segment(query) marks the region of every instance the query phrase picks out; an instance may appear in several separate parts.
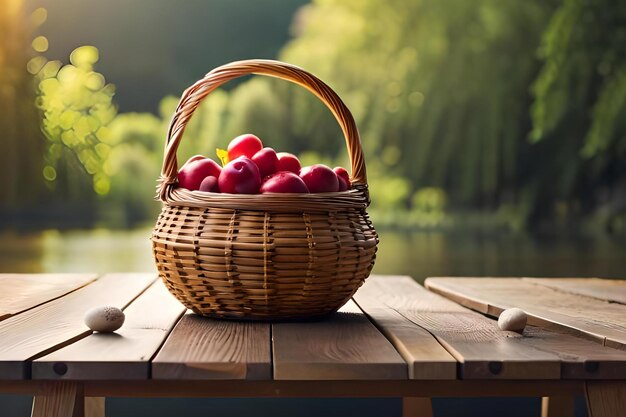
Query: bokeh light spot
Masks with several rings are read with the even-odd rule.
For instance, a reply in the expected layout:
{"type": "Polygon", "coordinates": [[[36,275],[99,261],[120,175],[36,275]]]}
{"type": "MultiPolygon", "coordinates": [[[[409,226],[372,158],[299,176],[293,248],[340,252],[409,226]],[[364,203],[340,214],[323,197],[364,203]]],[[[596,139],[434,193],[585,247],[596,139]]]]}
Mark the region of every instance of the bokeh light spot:
{"type": "Polygon", "coordinates": [[[34,26],[39,26],[43,24],[47,19],[48,13],[46,9],[42,7],[39,7],[32,12],[31,17],[31,21],[34,26]]]}
{"type": "Polygon", "coordinates": [[[411,93],[408,97],[409,103],[414,106],[419,107],[423,104],[424,98],[424,94],[418,91],[416,91],[411,93]]]}
{"type": "Polygon", "coordinates": [[[82,66],[90,67],[98,61],[99,57],[99,52],[97,48],[93,46],[81,46],[73,51],[70,56],[70,61],[74,66],[79,67],[84,67],[82,66]]]}
{"type": "Polygon", "coordinates": [[[36,56],[29,60],[26,66],[28,72],[33,75],[37,74],[44,66],[47,62],[46,58],[42,56],[36,56]]]}
{"type": "Polygon", "coordinates": [[[110,181],[108,178],[104,177],[100,177],[100,178],[95,179],[93,187],[95,192],[100,195],[105,195],[109,193],[110,189],[110,181]]]}
{"type": "Polygon", "coordinates": [[[40,53],[44,52],[48,50],[49,44],[48,39],[44,36],[37,36],[32,42],[32,46],[35,51],[40,53]]]}
{"type": "Polygon", "coordinates": [[[54,61],[48,61],[41,70],[40,74],[39,75],[44,79],[48,78],[55,77],[59,71],[61,67],[61,62],[56,60],[54,61]]]}
{"type": "Polygon", "coordinates": [[[55,168],[49,165],[46,165],[43,169],[43,174],[44,178],[48,181],[53,181],[56,179],[57,175],[55,168]]]}
{"type": "Polygon", "coordinates": [[[93,72],[88,75],[86,80],[85,81],[85,86],[90,89],[94,91],[95,91],[99,90],[103,88],[105,83],[105,80],[102,74],[94,72],[93,72]]]}
{"type": "Polygon", "coordinates": [[[396,98],[391,98],[387,101],[386,110],[390,113],[394,113],[398,111],[399,109],[399,100],[396,98]]]}

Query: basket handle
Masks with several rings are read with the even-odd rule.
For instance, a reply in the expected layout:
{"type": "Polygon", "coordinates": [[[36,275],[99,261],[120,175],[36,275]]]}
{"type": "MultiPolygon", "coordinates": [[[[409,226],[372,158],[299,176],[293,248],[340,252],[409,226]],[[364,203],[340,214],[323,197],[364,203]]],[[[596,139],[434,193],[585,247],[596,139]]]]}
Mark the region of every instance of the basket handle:
{"type": "Polygon", "coordinates": [[[333,113],[343,132],[351,164],[351,181],[353,185],[367,185],[366,172],[359,133],[352,115],[346,106],[334,91],[322,81],[308,72],[296,66],[278,61],[254,59],[234,62],[215,68],[194,84],[185,90],[177,107],[169,127],[165,148],[159,188],[159,196],[164,202],[168,188],[177,183],[177,159],[176,152],[187,124],[198,106],[206,96],[223,84],[233,79],[250,74],[264,75],[290,81],[305,88],[317,96],[333,113]]]}

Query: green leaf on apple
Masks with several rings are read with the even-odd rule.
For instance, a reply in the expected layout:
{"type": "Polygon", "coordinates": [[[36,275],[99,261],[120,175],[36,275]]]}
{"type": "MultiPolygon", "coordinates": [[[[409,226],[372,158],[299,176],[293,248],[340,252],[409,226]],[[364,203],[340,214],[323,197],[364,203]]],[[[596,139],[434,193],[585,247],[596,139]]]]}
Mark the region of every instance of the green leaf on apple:
{"type": "Polygon", "coordinates": [[[228,151],[223,149],[217,148],[216,150],[216,154],[220,161],[222,165],[223,166],[224,166],[229,162],[228,151]]]}

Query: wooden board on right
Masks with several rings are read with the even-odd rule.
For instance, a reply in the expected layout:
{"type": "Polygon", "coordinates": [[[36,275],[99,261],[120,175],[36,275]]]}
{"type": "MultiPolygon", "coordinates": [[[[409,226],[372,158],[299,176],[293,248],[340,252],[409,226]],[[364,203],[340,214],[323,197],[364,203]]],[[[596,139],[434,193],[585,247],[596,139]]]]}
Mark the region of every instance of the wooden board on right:
{"type": "Polygon", "coordinates": [[[621,379],[626,372],[626,352],[600,346],[596,343],[564,332],[548,330],[528,325],[523,335],[513,332],[502,331],[498,328],[496,320],[483,316],[441,296],[428,291],[409,278],[395,277],[374,277],[367,280],[355,296],[357,302],[365,298],[375,300],[400,314],[435,337],[459,362],[459,376],[465,379],[621,379]]]}
{"type": "Polygon", "coordinates": [[[604,345],[620,349],[626,350],[626,305],[608,302],[586,296],[565,292],[544,286],[537,285],[519,278],[455,277],[427,278],[425,284],[428,289],[465,306],[497,317],[505,309],[516,307],[525,311],[529,317],[529,323],[548,328],[558,328],[596,341],[604,345]]]}
{"type": "Polygon", "coordinates": [[[540,286],[543,286],[568,293],[576,294],[590,297],[605,301],[626,304],[626,280],[593,278],[523,278],[523,280],[540,286]]]}

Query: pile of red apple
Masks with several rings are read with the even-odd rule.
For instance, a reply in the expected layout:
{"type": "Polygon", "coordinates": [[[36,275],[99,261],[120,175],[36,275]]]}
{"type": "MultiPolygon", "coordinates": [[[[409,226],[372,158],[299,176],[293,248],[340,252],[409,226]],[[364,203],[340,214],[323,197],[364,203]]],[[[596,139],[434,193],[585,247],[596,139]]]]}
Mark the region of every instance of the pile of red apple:
{"type": "Polygon", "coordinates": [[[276,153],[274,149],[264,146],[257,136],[250,134],[245,134],[235,138],[230,142],[226,151],[218,150],[218,157],[222,158],[223,167],[211,159],[201,155],[193,156],[183,165],[178,174],[179,186],[191,190],[237,194],[280,193],[318,193],[344,191],[350,188],[349,175],[345,168],[339,167],[332,169],[322,163],[302,168],[299,160],[295,155],[284,152],[276,153]]]}

